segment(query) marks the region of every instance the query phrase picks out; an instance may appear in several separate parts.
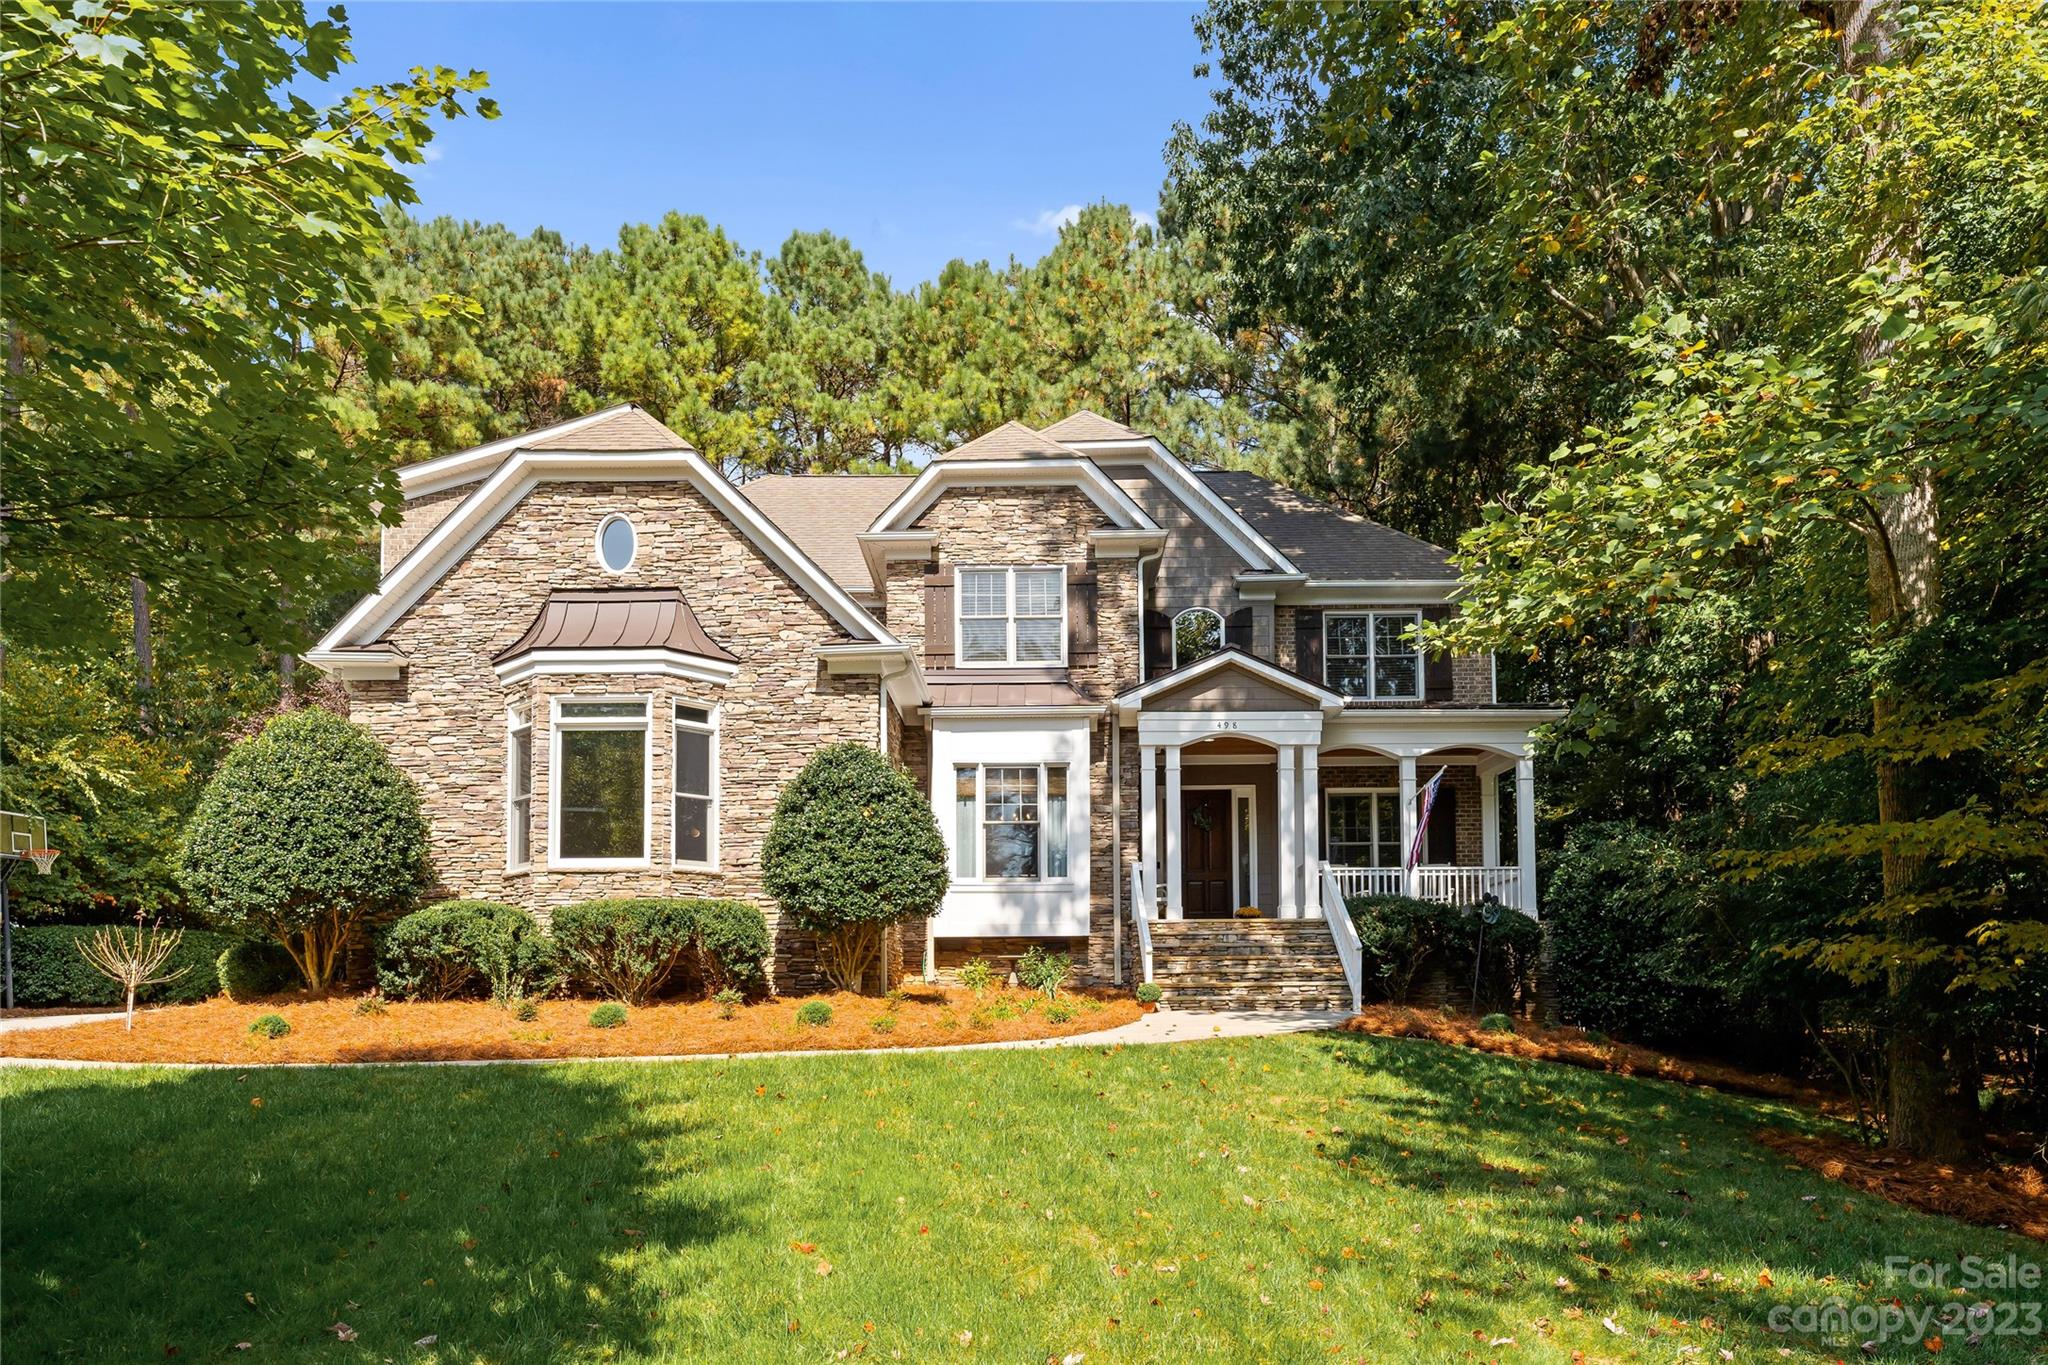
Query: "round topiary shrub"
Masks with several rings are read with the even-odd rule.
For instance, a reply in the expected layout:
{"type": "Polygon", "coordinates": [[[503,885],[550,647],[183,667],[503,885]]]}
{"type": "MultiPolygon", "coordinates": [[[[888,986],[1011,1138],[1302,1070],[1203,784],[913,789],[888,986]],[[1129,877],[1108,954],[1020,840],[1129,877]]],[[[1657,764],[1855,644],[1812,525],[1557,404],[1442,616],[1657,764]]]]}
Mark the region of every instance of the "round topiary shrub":
{"type": "Polygon", "coordinates": [[[588,1020],[590,1026],[599,1029],[610,1029],[622,1026],[626,1023],[628,1016],[626,1007],[617,1003],[605,1003],[593,1010],[588,1020]]]}
{"type": "Polygon", "coordinates": [[[696,901],[645,898],[591,901],[562,907],[552,912],[551,932],[565,969],[577,981],[597,992],[638,1006],[653,999],[691,952],[694,939],[696,901]]]}
{"type": "Polygon", "coordinates": [[[445,1000],[485,991],[502,1002],[548,993],[555,981],[555,947],[536,920],[522,908],[493,902],[461,899],[441,902],[406,915],[384,933],[378,951],[379,985],[385,996],[415,1000],[445,1000]]]}
{"type": "Polygon", "coordinates": [[[829,1003],[822,1000],[809,1000],[800,1005],[795,1014],[796,1022],[802,1027],[821,1028],[829,1025],[833,1017],[833,1010],[829,1003]]]}
{"type": "Polygon", "coordinates": [[[1481,1018],[1478,1026],[1480,1031],[1496,1033],[1515,1033],[1515,1028],[1512,1019],[1504,1013],[1490,1013],[1481,1018]]]}
{"type": "Polygon", "coordinates": [[[286,989],[298,979],[298,973],[290,957],[273,941],[241,938],[219,953],[215,963],[217,980],[221,991],[236,1003],[246,1003],[286,989]]]}
{"type": "Polygon", "coordinates": [[[260,1016],[250,1023],[248,1033],[270,1039],[280,1038],[290,1033],[291,1025],[281,1016],[273,1013],[260,1016]]]}
{"type": "Polygon", "coordinates": [[[799,927],[820,937],[820,967],[832,985],[856,990],[880,963],[884,929],[892,924],[936,914],[948,885],[945,846],[927,798],[908,773],[865,745],[845,742],[821,748],[781,793],[761,855],[763,885],[799,927]]]}
{"type": "Polygon", "coordinates": [[[367,731],[322,708],[306,708],[276,717],[258,734],[234,746],[206,788],[187,827],[179,861],[180,880],[206,918],[224,928],[275,939],[289,955],[310,987],[326,991],[345,947],[364,923],[411,908],[429,884],[428,830],[415,787],[367,731]]]}

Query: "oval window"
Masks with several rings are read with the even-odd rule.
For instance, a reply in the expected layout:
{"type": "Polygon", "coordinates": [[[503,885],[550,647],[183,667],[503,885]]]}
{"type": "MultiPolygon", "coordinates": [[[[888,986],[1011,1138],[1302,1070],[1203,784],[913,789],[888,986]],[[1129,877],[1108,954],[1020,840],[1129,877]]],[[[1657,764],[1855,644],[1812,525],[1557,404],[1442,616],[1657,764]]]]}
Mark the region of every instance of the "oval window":
{"type": "Polygon", "coordinates": [[[613,572],[623,571],[631,566],[636,552],[637,536],[632,524],[623,515],[615,515],[606,519],[600,526],[597,540],[598,556],[604,567],[613,572]]]}

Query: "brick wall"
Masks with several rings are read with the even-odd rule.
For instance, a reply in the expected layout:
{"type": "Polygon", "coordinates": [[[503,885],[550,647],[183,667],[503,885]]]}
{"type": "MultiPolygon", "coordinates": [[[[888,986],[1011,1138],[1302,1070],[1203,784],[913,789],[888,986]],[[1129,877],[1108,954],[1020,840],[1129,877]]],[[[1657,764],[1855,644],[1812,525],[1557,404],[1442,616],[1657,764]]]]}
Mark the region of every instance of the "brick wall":
{"type": "Polygon", "coordinates": [[[877,680],[871,676],[826,677],[815,658],[818,646],[847,638],[844,631],[691,486],[677,482],[545,483],[529,495],[387,633],[412,661],[402,681],[351,684],[352,714],[384,741],[396,762],[419,782],[431,824],[433,865],[443,892],[508,901],[538,910],[589,897],[654,894],[734,896],[761,904],[777,936],[775,976],[782,989],[808,982],[815,950],[785,925],[760,891],[758,856],[778,792],[820,745],[840,740],[877,741],[877,680]],[[560,693],[643,694],[653,698],[652,858],[645,868],[576,872],[548,870],[549,698],[560,693]],[[489,661],[527,628],[553,588],[681,586],[705,631],[742,660],[735,680],[722,689],[661,677],[545,677],[510,690],[500,686],[489,661]],[[671,868],[669,818],[672,767],[667,708],[677,698],[719,706],[719,867],[712,872],[671,868]],[[507,873],[505,826],[506,707],[519,699],[534,703],[533,871],[507,873]],[[615,510],[631,516],[640,540],[634,566],[624,574],[604,574],[591,552],[597,525],[615,510]]]}
{"type": "MultiPolygon", "coordinates": [[[[1444,789],[1456,791],[1455,831],[1456,863],[1460,866],[1481,866],[1483,846],[1479,780],[1475,768],[1468,765],[1449,765],[1444,780],[1444,789]]],[[[1373,765],[1333,764],[1326,760],[1319,765],[1319,787],[1324,794],[1333,789],[1360,788],[1399,789],[1399,770],[1395,764],[1373,765]]],[[[1435,764],[1418,763],[1418,789],[1435,773],[1435,764]]],[[[1319,834],[1327,857],[1328,821],[1319,819],[1319,834]]]]}
{"type": "Polygon", "coordinates": [[[398,526],[387,526],[382,529],[380,572],[386,572],[431,532],[476,486],[472,484],[408,500],[403,507],[403,522],[398,526]]]}

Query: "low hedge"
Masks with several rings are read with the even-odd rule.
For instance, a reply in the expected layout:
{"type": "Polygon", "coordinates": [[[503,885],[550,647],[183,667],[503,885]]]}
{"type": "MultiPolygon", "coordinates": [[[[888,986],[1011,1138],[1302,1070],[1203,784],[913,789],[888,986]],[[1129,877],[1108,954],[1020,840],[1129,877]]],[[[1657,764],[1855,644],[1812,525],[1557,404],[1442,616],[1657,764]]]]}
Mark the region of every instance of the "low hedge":
{"type": "Polygon", "coordinates": [[[408,1000],[444,1000],[481,993],[507,1000],[549,994],[558,983],[557,950],[533,916],[519,907],[486,901],[459,899],[434,904],[404,916],[385,931],[378,946],[378,981],[384,995],[408,1000]]]}
{"type": "MultiPolygon", "coordinates": [[[[121,1005],[126,1001],[122,987],[93,969],[79,949],[105,926],[57,925],[16,925],[12,932],[15,1003],[21,1007],[121,1005]]],[[[234,936],[213,931],[187,929],[166,969],[189,968],[178,980],[142,989],[137,1001],[152,1003],[190,1003],[212,997],[220,988],[215,964],[221,953],[238,941],[234,936]]]]}
{"type": "Polygon", "coordinates": [[[1507,906],[1458,906],[1395,895],[1368,895],[1352,897],[1345,904],[1361,939],[1364,983],[1383,1000],[1398,1003],[1406,999],[1422,966],[1439,962],[1463,989],[1470,989],[1476,954],[1482,951],[1479,1005],[1487,1010],[1511,1008],[1522,1003],[1532,984],[1543,935],[1536,921],[1507,906]],[[1496,920],[1486,924],[1483,914],[1491,908],[1496,920]]]}
{"type": "Polygon", "coordinates": [[[641,898],[591,901],[562,907],[552,912],[550,929],[565,973],[584,987],[633,1005],[645,1004],[666,989],[679,974],[695,976],[706,997],[726,986],[751,988],[765,980],[764,962],[771,945],[764,917],[756,907],[733,900],[641,898]]]}

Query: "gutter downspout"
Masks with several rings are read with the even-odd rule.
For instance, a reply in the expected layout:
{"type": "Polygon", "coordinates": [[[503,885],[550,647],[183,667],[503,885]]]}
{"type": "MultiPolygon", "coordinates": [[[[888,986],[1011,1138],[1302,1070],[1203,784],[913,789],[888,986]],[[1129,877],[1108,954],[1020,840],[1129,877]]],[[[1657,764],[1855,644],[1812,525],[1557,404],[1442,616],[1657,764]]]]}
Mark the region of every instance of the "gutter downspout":
{"type": "Polygon", "coordinates": [[[1112,833],[1113,857],[1111,878],[1113,911],[1113,982],[1119,986],[1124,983],[1123,906],[1121,893],[1123,878],[1121,832],[1121,776],[1120,772],[1121,732],[1120,715],[1112,709],[1110,730],[1111,736],[1110,772],[1112,796],[1112,833]]]}

